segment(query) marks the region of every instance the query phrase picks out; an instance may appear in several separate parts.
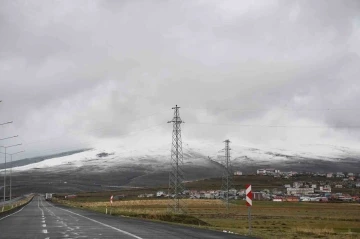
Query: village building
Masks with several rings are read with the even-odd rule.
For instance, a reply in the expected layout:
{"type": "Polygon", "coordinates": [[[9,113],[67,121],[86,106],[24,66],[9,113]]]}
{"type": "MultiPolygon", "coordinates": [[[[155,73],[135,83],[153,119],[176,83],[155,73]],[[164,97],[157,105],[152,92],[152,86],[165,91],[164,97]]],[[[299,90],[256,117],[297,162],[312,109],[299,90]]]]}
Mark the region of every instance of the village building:
{"type": "Polygon", "coordinates": [[[314,192],[314,188],[287,188],[287,194],[290,195],[304,195],[313,194],[314,192]]]}
{"type": "Polygon", "coordinates": [[[326,176],[328,178],[332,178],[333,177],[333,173],[327,173],[326,176]]]}

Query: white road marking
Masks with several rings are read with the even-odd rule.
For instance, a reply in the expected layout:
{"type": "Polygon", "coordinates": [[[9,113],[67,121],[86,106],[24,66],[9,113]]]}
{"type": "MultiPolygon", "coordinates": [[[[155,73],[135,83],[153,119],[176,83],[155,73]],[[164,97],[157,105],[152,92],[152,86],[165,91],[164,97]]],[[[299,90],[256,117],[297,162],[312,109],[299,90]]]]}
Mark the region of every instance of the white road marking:
{"type": "Polygon", "coordinates": [[[43,209],[40,208],[40,200],[38,196],[38,207],[41,211],[42,215],[42,218],[44,218],[44,213],[43,209]]]}
{"type": "MultiPolygon", "coordinates": [[[[46,223],[44,214],[44,210],[42,208],[41,210],[40,204],[40,199],[38,196],[38,207],[41,211],[42,213],[42,224],[43,222],[42,227],[45,228],[46,228],[46,223]]],[[[46,234],[48,233],[47,229],[43,229],[42,232],[42,233],[46,234]]],[[[41,199],[41,204],[44,208],[44,206],[42,202],[42,201],[41,199]]]]}
{"type": "Polygon", "coordinates": [[[47,203],[51,206],[56,208],[73,214],[78,216],[89,220],[93,222],[97,223],[101,225],[112,229],[122,233],[128,235],[137,239],[144,239],[131,233],[117,228],[106,224],[90,218],[84,216],[73,212],[65,209],[60,208],[50,204],[51,203],[45,202],[47,203]]]}

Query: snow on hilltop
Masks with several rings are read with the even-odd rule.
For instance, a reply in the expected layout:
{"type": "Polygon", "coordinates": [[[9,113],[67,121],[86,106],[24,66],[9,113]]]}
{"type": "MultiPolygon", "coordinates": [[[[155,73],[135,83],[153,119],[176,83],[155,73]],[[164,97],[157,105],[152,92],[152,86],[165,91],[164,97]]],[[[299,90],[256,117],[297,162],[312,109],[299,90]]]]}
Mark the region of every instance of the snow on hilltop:
{"type": "MultiPolygon", "coordinates": [[[[166,145],[156,148],[147,148],[131,149],[127,148],[101,149],[94,149],[67,156],[48,159],[40,162],[14,168],[13,171],[24,171],[32,169],[47,169],[51,170],[59,166],[72,168],[88,166],[96,166],[104,169],[118,165],[140,165],[163,166],[170,162],[170,145],[166,145]]],[[[298,158],[317,159],[321,160],[334,161],[343,158],[360,158],[360,151],[344,147],[317,144],[307,145],[299,145],[291,149],[273,148],[263,148],[261,149],[239,145],[231,143],[231,156],[234,161],[239,161],[244,158],[251,159],[254,163],[262,161],[275,162],[291,160],[298,158]]],[[[220,155],[224,154],[222,150],[224,145],[217,143],[202,141],[190,141],[183,143],[184,163],[189,163],[197,165],[201,165],[209,157],[214,160],[221,161],[220,155]]]]}

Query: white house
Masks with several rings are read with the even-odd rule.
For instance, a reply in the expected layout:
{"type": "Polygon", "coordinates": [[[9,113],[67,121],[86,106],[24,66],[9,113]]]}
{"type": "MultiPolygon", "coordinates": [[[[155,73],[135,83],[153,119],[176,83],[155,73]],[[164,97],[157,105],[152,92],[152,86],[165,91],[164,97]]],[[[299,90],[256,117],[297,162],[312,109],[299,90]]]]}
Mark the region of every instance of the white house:
{"type": "Polygon", "coordinates": [[[157,191],[156,196],[158,197],[162,197],[163,196],[167,194],[163,191],[157,191]]]}
{"type": "Polygon", "coordinates": [[[257,172],[257,174],[263,175],[268,174],[275,174],[280,173],[280,170],[274,169],[258,169],[257,172]]]}
{"type": "Polygon", "coordinates": [[[312,194],[314,193],[314,188],[287,188],[287,194],[290,195],[301,195],[299,194],[303,195],[312,194]]]}
{"type": "Polygon", "coordinates": [[[319,188],[321,193],[322,192],[331,192],[331,186],[329,185],[323,185],[325,186],[320,186],[319,188]]]}

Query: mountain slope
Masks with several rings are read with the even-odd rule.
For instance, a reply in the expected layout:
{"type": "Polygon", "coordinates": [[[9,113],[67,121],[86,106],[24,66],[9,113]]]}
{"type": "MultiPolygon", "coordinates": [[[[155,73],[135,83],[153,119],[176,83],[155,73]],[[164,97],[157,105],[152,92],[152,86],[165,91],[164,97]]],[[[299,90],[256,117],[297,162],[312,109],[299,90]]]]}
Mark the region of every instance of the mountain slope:
{"type": "MultiPolygon", "coordinates": [[[[66,156],[48,159],[38,162],[13,168],[15,186],[20,190],[45,191],[65,191],[69,192],[112,189],[117,187],[140,186],[167,186],[170,167],[170,151],[168,145],[161,147],[148,149],[144,148],[140,150],[126,148],[106,149],[93,149],[66,156]]],[[[304,145],[294,150],[274,149],[260,149],[236,145],[232,145],[232,164],[234,169],[246,172],[253,172],[257,169],[265,167],[277,168],[283,171],[303,171],[334,172],[341,171],[360,172],[360,153],[353,149],[328,145],[304,145]]],[[[183,146],[184,163],[183,168],[185,180],[194,180],[222,176],[222,161],[224,152],[217,150],[218,145],[206,142],[189,142],[183,146]]]]}

